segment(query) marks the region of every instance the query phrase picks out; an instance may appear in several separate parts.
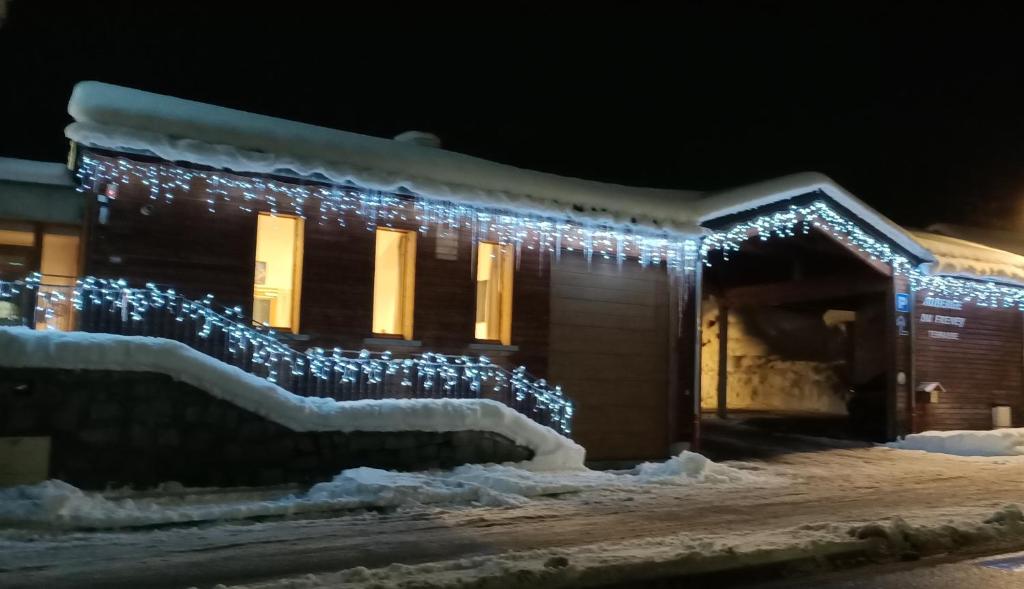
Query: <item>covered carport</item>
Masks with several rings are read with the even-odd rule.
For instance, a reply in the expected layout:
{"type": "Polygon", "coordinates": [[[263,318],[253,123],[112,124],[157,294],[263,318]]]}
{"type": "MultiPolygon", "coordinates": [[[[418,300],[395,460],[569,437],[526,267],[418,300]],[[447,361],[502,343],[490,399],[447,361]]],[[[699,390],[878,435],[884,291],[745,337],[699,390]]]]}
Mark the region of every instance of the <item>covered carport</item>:
{"type": "Polygon", "coordinates": [[[788,433],[880,441],[907,431],[909,383],[913,382],[911,354],[912,309],[908,272],[931,260],[930,254],[903,230],[827,179],[817,174],[801,174],[716,195],[706,200],[702,225],[711,230],[702,247],[699,326],[700,335],[699,406],[693,409],[708,430],[724,423],[740,423],[788,433]]]}

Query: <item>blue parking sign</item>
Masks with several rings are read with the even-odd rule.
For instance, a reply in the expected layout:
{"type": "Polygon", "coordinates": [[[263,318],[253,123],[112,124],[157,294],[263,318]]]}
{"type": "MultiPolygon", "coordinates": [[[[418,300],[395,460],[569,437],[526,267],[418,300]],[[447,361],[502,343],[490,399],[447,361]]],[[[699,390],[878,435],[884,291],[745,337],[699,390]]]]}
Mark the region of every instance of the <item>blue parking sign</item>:
{"type": "Polygon", "coordinates": [[[909,312],[910,306],[909,294],[905,293],[896,293],[896,312],[909,312]]]}

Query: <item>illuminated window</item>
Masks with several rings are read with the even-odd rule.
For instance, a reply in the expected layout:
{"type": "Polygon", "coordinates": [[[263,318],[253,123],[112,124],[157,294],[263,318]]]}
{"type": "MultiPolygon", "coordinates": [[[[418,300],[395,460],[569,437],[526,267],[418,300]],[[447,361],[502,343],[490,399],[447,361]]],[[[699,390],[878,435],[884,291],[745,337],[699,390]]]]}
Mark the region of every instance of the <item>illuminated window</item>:
{"type": "Polygon", "coordinates": [[[79,237],[78,230],[73,228],[63,229],[49,228],[42,234],[42,243],[40,269],[43,284],[73,286],[78,276],[79,244],[79,237]]]}
{"type": "Polygon", "coordinates": [[[372,332],[379,335],[399,336],[412,340],[416,245],[416,233],[411,231],[403,231],[379,228],[376,232],[375,265],[374,270],[372,332]]]}
{"type": "Polygon", "coordinates": [[[509,346],[511,342],[511,331],[513,258],[510,246],[484,242],[479,244],[477,256],[475,337],[481,340],[494,341],[509,346]]]}
{"type": "Polygon", "coordinates": [[[42,275],[39,293],[40,300],[37,309],[48,309],[42,314],[37,313],[37,328],[50,328],[64,330],[73,330],[75,317],[72,299],[74,286],[78,276],[80,239],[77,228],[51,228],[46,229],[42,236],[39,271],[42,275]],[[63,296],[52,296],[52,293],[59,293],[63,296]]]}
{"type": "Polygon", "coordinates": [[[0,223],[0,280],[14,280],[23,278],[32,272],[36,271],[36,258],[35,225],[25,223],[5,223],[0,223]]]}
{"type": "Polygon", "coordinates": [[[303,247],[303,220],[297,217],[262,213],[258,216],[253,303],[253,321],[276,328],[298,332],[301,286],[303,247]]]}
{"type": "MultiPolygon", "coordinates": [[[[0,222],[0,280],[19,280],[34,272],[42,273],[36,304],[36,327],[42,329],[49,328],[67,330],[74,328],[74,312],[71,300],[79,267],[79,229],[74,227],[42,226],[32,223],[20,223],[0,222]]],[[[7,302],[0,311],[0,321],[8,325],[21,313],[12,308],[13,303],[7,302]]]]}

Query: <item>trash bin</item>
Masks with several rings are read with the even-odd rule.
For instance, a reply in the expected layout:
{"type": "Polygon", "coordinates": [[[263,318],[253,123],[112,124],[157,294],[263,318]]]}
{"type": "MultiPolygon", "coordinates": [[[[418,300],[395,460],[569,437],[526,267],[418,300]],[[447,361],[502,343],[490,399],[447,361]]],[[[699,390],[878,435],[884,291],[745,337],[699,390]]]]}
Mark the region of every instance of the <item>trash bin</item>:
{"type": "Polygon", "coordinates": [[[996,405],[992,407],[992,419],[993,429],[1006,428],[1012,427],[1012,420],[1011,407],[1004,405],[996,405]]]}

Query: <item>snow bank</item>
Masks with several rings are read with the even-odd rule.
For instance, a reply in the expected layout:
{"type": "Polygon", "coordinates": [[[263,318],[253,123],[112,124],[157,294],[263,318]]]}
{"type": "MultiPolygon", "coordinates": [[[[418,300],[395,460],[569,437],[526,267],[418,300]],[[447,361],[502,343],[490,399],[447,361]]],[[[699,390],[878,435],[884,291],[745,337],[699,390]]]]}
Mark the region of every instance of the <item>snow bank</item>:
{"type": "Polygon", "coordinates": [[[500,434],[534,451],[534,458],[522,466],[537,470],[583,469],[584,448],[550,428],[539,424],[499,402],[482,399],[395,399],[340,402],[330,399],[295,395],[268,381],[206,355],[176,341],[159,338],[76,332],[38,331],[19,327],[0,329],[0,365],[10,367],[144,371],[166,374],[296,431],[488,431],[500,434]]]}
{"type": "Polygon", "coordinates": [[[425,505],[454,505],[521,506],[532,498],[590,491],[636,490],[647,485],[690,485],[703,484],[721,487],[764,483],[766,476],[711,462],[701,455],[685,452],[662,463],[643,463],[631,471],[611,472],[580,470],[535,472],[507,465],[464,465],[453,470],[405,473],[362,467],[345,470],[330,481],[317,484],[302,494],[253,490],[228,494],[212,489],[174,489],[170,496],[149,492],[132,495],[122,490],[102,493],[84,491],[58,480],[0,490],[0,525],[109,528],[317,513],[368,508],[391,508],[425,505]]]}
{"type": "Polygon", "coordinates": [[[909,435],[897,441],[886,444],[890,448],[909,450],[915,450],[964,456],[1011,456],[1024,455],[1024,428],[1008,428],[993,430],[932,431],[909,435]]]}

